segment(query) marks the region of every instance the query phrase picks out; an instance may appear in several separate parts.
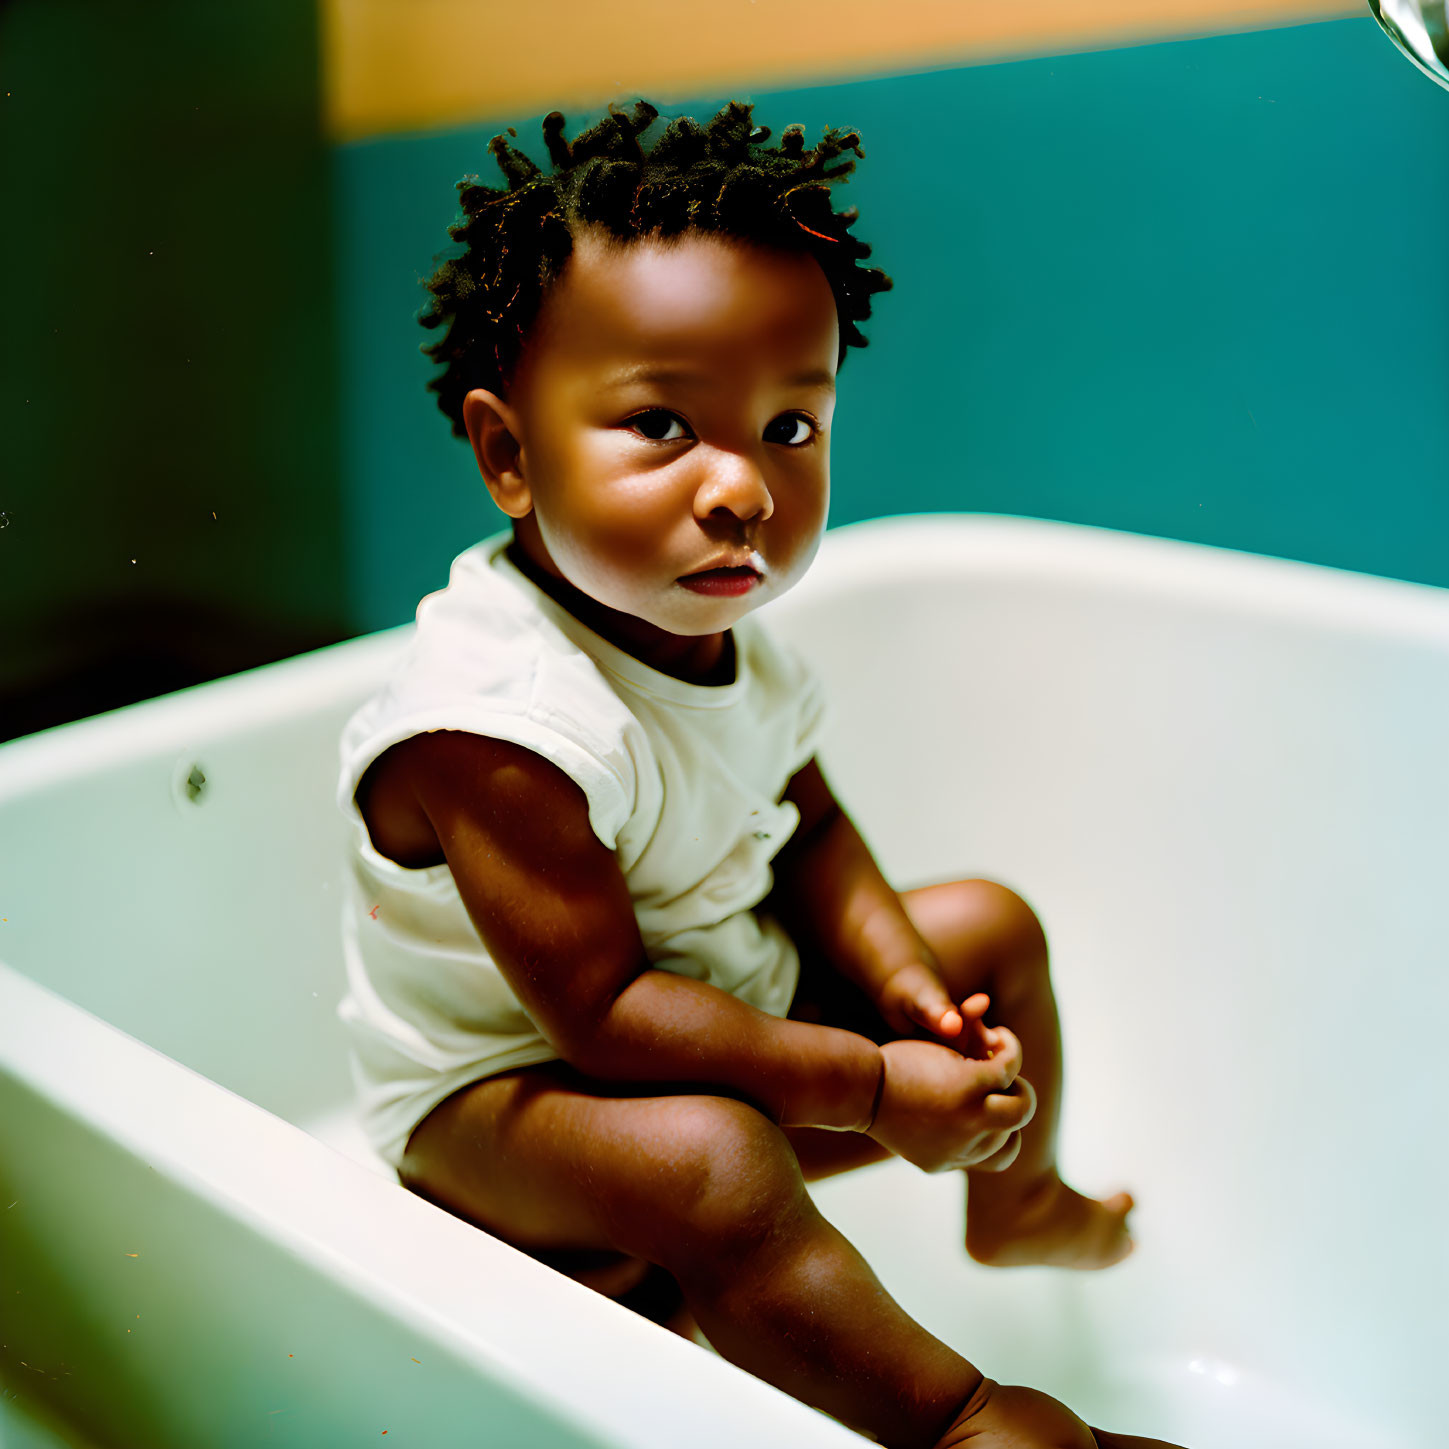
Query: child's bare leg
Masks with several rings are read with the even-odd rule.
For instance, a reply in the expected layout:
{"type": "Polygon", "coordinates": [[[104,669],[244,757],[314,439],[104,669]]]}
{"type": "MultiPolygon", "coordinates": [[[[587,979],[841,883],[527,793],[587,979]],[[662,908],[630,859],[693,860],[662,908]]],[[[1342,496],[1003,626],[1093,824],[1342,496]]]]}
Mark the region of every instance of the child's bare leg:
{"type": "Polygon", "coordinates": [[[983,879],[932,886],[902,893],[900,900],[935,955],[950,994],[958,1002],[981,990],[991,995],[988,1022],[1008,1027],[1022,1041],[1023,1073],[1037,1093],[1037,1109],[1022,1133],[1020,1154],[1004,1172],[968,1171],[967,1250],[979,1261],[1000,1266],[1040,1264],[1096,1269],[1120,1261],[1133,1247],[1125,1220],[1133,1199],[1123,1191],[1099,1202],[1067,1187],[1057,1173],[1056,1147],[1062,1084],[1062,1053],[1057,1009],[1049,978],[1047,942],[1031,907],[1004,886],[983,879]]]}
{"type": "Polygon", "coordinates": [[[478,1083],[444,1102],[414,1133],[403,1166],[404,1183],[456,1214],[522,1247],[612,1248],[660,1265],[677,1278],[701,1327],[720,1353],[743,1368],[898,1449],[925,1449],[938,1441],[982,1379],[973,1366],[914,1322],[887,1294],[860,1255],[813,1207],[787,1137],[761,1114],[733,1099],[703,1096],[594,1095],[611,1089],[553,1064],[478,1083]]]}

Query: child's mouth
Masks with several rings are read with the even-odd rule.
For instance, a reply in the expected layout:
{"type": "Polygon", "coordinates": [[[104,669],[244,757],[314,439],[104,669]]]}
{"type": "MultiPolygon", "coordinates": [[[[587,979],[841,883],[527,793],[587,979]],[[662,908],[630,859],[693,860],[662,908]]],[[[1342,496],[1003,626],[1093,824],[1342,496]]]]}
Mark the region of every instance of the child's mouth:
{"type": "Polygon", "coordinates": [[[697,593],[715,596],[738,596],[747,593],[761,581],[761,574],[750,566],[741,566],[706,570],[684,576],[677,581],[684,587],[697,593]]]}

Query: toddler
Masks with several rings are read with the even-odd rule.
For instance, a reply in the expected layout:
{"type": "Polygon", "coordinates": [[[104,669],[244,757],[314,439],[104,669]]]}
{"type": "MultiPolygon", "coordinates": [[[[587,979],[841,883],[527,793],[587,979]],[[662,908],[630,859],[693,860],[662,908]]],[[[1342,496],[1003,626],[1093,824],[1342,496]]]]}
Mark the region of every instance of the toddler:
{"type": "Polygon", "coordinates": [[[856,212],[834,213],[827,183],[850,173],[860,138],[830,129],[812,152],[794,125],[771,150],[748,105],[733,101],[705,126],[676,117],[647,154],[638,139],[659,113],[641,100],[566,143],[558,111],[542,123],[552,174],[494,137],[506,189],[461,182],[463,254],[438,267],[423,325],[447,330],[427,351],[446,370],[430,385],[512,528],[459,554],[446,587],[422,600],[406,658],[344,729],[339,800],[355,829],[344,931],[349,990],[342,1001],[365,1128],[404,1185],[471,1223],[662,1319],[673,1287],[709,1342],[729,1360],[896,1449],[1083,1449],[1156,1443],[1092,1429],[1047,1394],[994,1382],[912,1320],[813,1204],[804,1183],[896,1155],[924,1170],[969,1172],[965,1248],[982,1264],[1105,1268],[1129,1252],[1126,1192],[1098,1202],[1069,1188],[1055,1170],[1061,1047],[1044,937],[1031,908],[1005,887],[977,879],[893,891],[814,761],[823,701],[809,669],[752,615],[804,575],[825,529],[835,375],[888,276],[857,265],[872,250],[849,235],[856,212]]]}

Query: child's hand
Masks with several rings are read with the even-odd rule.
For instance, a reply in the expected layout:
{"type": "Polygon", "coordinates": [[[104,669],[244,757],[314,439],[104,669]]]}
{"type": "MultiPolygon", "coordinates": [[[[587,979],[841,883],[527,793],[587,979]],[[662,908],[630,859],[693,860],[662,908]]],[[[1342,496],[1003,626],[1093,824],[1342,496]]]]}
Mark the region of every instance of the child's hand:
{"type": "Polygon", "coordinates": [[[996,1172],[1010,1165],[1020,1148],[1019,1130],[1034,1115],[1036,1092],[1019,1074],[1022,1058],[1019,1040],[1003,1027],[984,1031],[993,1054],[990,1060],[972,1060],[941,1044],[917,1040],[890,1041],[880,1048],[886,1065],[881,1100],[868,1136],[928,1173],[970,1166],[996,1172]]]}
{"type": "Polygon", "coordinates": [[[951,999],[939,975],[927,962],[919,961],[900,968],[889,978],[880,992],[878,1008],[888,1023],[905,1036],[913,1036],[924,1030],[945,1041],[964,1056],[983,1059],[990,1053],[985,1030],[981,1022],[990,1000],[984,993],[977,993],[957,1006],[951,999]]]}

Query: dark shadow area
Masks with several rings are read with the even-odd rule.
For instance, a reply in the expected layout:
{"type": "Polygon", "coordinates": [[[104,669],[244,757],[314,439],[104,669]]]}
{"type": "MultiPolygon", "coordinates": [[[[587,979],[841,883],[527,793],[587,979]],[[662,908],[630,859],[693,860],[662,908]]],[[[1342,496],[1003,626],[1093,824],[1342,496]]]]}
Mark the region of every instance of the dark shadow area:
{"type": "Polygon", "coordinates": [[[57,663],[50,674],[25,680],[20,686],[0,686],[0,743],[324,647],[341,637],[335,630],[265,621],[209,605],[162,599],[133,601],[110,610],[90,608],[56,615],[57,634],[46,651],[57,663]]]}
{"type": "Polygon", "coordinates": [[[335,350],[334,239],[329,147],[321,132],[317,8],[267,0],[243,7],[198,7],[175,0],[119,9],[96,0],[14,0],[0,7],[0,72],[5,110],[0,135],[0,191],[7,203],[0,239],[0,740],[7,740],[348,638],[335,350]]]}

